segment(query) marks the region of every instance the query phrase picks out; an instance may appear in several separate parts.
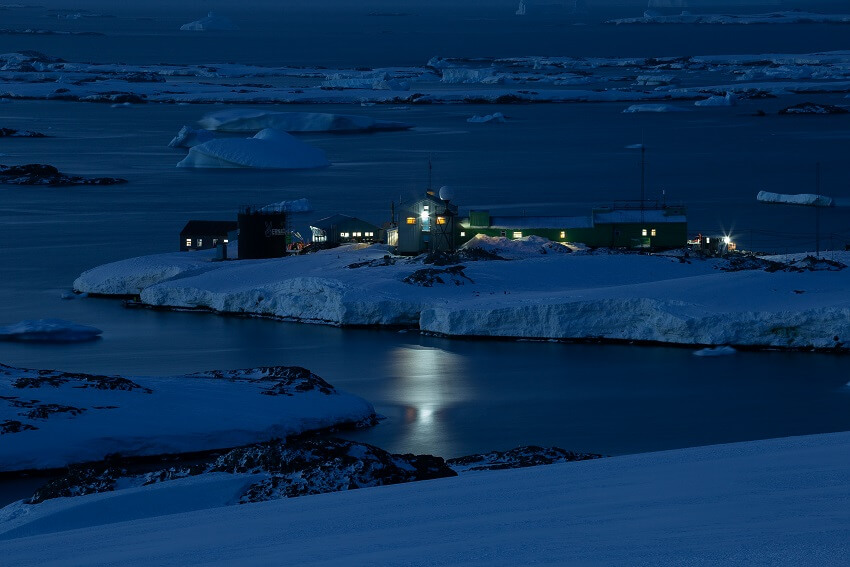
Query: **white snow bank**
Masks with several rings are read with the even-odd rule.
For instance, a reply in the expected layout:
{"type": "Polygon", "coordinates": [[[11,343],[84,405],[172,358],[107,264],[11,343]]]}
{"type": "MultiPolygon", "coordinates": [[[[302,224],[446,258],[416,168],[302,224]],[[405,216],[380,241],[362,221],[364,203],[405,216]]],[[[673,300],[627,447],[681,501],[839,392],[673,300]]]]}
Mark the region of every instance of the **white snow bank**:
{"type": "Polygon", "coordinates": [[[289,132],[363,132],[379,130],[390,130],[409,129],[410,125],[398,122],[378,120],[366,116],[326,113],[288,112],[279,112],[263,110],[241,109],[230,109],[207,114],[198,123],[208,130],[226,132],[255,132],[268,128],[289,132]]]}
{"type": "Polygon", "coordinates": [[[100,329],[59,319],[41,319],[39,320],[28,320],[0,328],[0,340],[28,342],[77,342],[93,340],[103,333],[100,329]]]}
{"type": "Polygon", "coordinates": [[[693,353],[694,356],[703,357],[707,357],[726,356],[736,354],[737,351],[733,348],[728,346],[719,346],[721,347],[706,348],[698,350],[693,353]]]}
{"type": "MultiPolygon", "coordinates": [[[[204,271],[169,279],[162,265],[171,257],[181,266],[183,252],[138,259],[88,271],[74,283],[77,290],[98,293],[120,290],[145,280],[151,283],[139,295],[146,304],[176,308],[201,308],[224,313],[247,313],[336,325],[417,325],[421,330],[452,336],[648,341],[692,345],[745,345],[764,348],[846,348],[850,340],[850,302],[845,291],[850,287],[850,269],[836,271],[768,272],[762,269],[719,271],[728,264],[722,260],[681,261],[677,257],[631,254],[568,254],[565,246],[532,236],[518,241],[477,239],[476,245],[515,262],[465,260],[460,274],[404,258],[385,260],[387,248],[381,245],[364,247],[346,246],[309,255],[267,260],[209,263],[204,271]]],[[[850,252],[834,252],[834,260],[850,265],[850,252]]]]}
{"type": "Polygon", "coordinates": [[[737,103],[737,98],[732,92],[728,92],[723,96],[712,96],[707,99],[695,101],[693,105],[703,107],[726,107],[735,106],[737,103]]]}
{"type": "Polygon", "coordinates": [[[828,207],[833,205],[833,200],[831,197],[814,194],[782,194],[765,191],[759,191],[756,199],[760,202],[775,204],[783,204],[828,207]]]}
{"type": "Polygon", "coordinates": [[[176,505],[157,517],[128,521],[126,507],[106,505],[109,492],[92,511],[104,525],[82,528],[74,515],[65,526],[60,514],[31,532],[31,536],[3,540],[3,560],[18,567],[67,565],[70,557],[79,565],[182,566],[188,562],[206,565],[278,565],[283,557],[291,565],[405,565],[420,557],[426,564],[471,567],[491,565],[840,565],[846,557],[846,534],[850,529],[850,460],[850,433],[838,433],[705,447],[466,475],[453,478],[164,515],[202,488],[186,482],[183,496],[174,481],[140,491],[159,503],[166,498],[151,491],[170,489],[176,505]]]}
{"type": "Polygon", "coordinates": [[[467,123],[503,123],[507,122],[507,118],[501,112],[497,112],[492,114],[483,116],[475,115],[467,119],[467,123]]]}
{"type": "Polygon", "coordinates": [[[374,412],[372,406],[361,398],[337,391],[303,369],[292,367],[259,368],[239,371],[208,372],[174,377],[123,378],[15,368],[0,364],[0,471],[54,468],[102,459],[111,454],[132,456],[190,452],[234,447],[368,419],[374,412]]]}
{"type": "Polygon", "coordinates": [[[638,104],[630,106],[623,111],[623,113],[642,113],[646,112],[655,113],[678,112],[686,112],[690,109],[667,104],[638,104]]]}
{"type": "Polygon", "coordinates": [[[226,17],[218,15],[213,12],[209,12],[207,16],[195,21],[185,24],[180,27],[180,31],[235,31],[239,29],[233,22],[226,17]]]}
{"type": "Polygon", "coordinates": [[[230,138],[214,139],[190,148],[188,156],[176,165],[178,167],[212,168],[300,169],[322,168],[330,165],[323,151],[313,147],[284,132],[268,128],[258,132],[253,138],[230,138]]]}
{"type": "Polygon", "coordinates": [[[131,258],[99,266],[84,272],[73,282],[73,289],[78,292],[121,296],[138,295],[143,289],[160,282],[182,275],[197,273],[216,268],[218,264],[212,261],[215,257],[215,250],[201,250],[175,254],[171,253],[131,258]]]}
{"type": "Polygon", "coordinates": [[[174,148],[190,148],[211,140],[215,138],[215,133],[202,129],[195,129],[184,125],[175,137],[169,142],[168,146],[174,148]]]}

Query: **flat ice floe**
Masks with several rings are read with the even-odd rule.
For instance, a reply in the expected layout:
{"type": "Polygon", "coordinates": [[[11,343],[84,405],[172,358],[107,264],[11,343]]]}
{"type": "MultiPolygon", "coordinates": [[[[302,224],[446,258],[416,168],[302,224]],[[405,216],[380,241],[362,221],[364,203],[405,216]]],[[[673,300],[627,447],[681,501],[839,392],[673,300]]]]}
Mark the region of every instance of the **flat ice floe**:
{"type": "Polygon", "coordinates": [[[176,167],[195,168],[246,168],[269,169],[308,169],[326,167],[330,164],[322,150],[313,147],[286,133],[268,128],[258,132],[253,138],[217,138],[191,147],[186,158],[178,163],[176,167]]]}
{"type": "Polygon", "coordinates": [[[564,246],[554,243],[551,252],[535,244],[536,252],[518,252],[513,261],[481,259],[510,256],[511,242],[506,240],[504,256],[494,246],[480,253],[464,252],[456,265],[443,267],[423,263],[423,259],[389,257],[386,246],[348,246],[307,255],[279,259],[213,263],[173,280],[162,267],[171,263],[183,266],[182,252],[112,263],[83,273],[74,283],[76,291],[120,295],[143,280],[150,283],[140,292],[142,302],[154,306],[208,310],[221,313],[261,315],[297,321],[346,326],[375,325],[404,325],[447,336],[651,342],[690,345],[729,345],[759,348],[846,349],[850,334],[850,271],[841,267],[850,261],[849,252],[829,252],[837,265],[822,270],[814,264],[732,263],[725,260],[598,252],[550,253],[564,246]]]}
{"type": "Polygon", "coordinates": [[[636,105],[632,105],[623,110],[623,113],[658,113],[681,112],[686,112],[690,110],[682,107],[666,104],[638,104],[636,105]]]}
{"type": "Polygon", "coordinates": [[[398,122],[378,120],[365,116],[325,113],[285,112],[245,109],[230,109],[207,114],[198,123],[206,129],[214,131],[248,133],[268,128],[288,132],[366,132],[384,130],[402,130],[411,128],[411,125],[398,122]]]}
{"type": "Polygon", "coordinates": [[[618,25],[629,24],[693,24],[726,25],[769,24],[813,24],[817,23],[842,24],[850,24],[850,14],[830,14],[814,13],[795,10],[760,14],[694,14],[684,11],[678,15],[667,15],[651,10],[647,10],[643,17],[633,18],[625,18],[610,20],[605,23],[618,25]]]}
{"type": "Polygon", "coordinates": [[[192,452],[233,447],[369,419],[375,414],[372,406],[361,398],[338,391],[317,376],[300,367],[266,367],[243,370],[202,372],[183,376],[131,378],[15,368],[0,364],[0,472],[64,467],[71,464],[102,460],[110,455],[137,456],[192,452]]]}
{"type": "Polygon", "coordinates": [[[94,327],[58,319],[25,320],[12,325],[0,327],[0,341],[35,342],[78,342],[94,340],[102,334],[101,330],[94,327]]]}

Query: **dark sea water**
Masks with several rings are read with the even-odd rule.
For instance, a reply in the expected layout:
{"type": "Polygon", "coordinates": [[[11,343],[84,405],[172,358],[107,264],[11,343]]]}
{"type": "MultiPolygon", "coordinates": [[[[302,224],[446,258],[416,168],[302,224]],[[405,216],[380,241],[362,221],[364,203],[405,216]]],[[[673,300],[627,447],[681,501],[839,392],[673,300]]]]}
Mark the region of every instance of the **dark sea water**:
{"type": "MultiPolygon", "coordinates": [[[[59,298],[82,270],[122,258],[177,249],[179,231],[188,218],[231,219],[238,205],[308,197],[316,210],[298,221],[303,229],[313,219],[341,211],[378,222],[388,219],[391,200],[419,193],[426,183],[426,156],[433,155],[435,185],[452,184],[462,208],[489,208],[495,211],[581,215],[595,204],[636,197],[639,187],[639,156],[623,147],[643,140],[648,148],[647,192],[687,204],[692,232],[730,232],[743,247],[780,252],[813,248],[815,220],[808,210],[759,206],[754,195],[762,189],[793,193],[814,191],[814,163],[821,162],[823,193],[850,199],[850,117],[751,117],[757,108],[775,112],[783,101],[764,100],[679,114],[621,114],[626,104],[376,107],[344,106],[286,107],[291,110],[361,113],[415,124],[413,131],[367,135],[306,135],[304,140],[325,150],[333,165],[325,170],[296,172],[196,171],[175,168],[183,153],[165,146],[179,128],[222,106],[141,105],[132,107],[56,102],[0,103],[0,127],[34,129],[53,135],[46,139],[0,139],[0,163],[50,163],[69,173],[126,176],[128,185],[96,188],[0,188],[0,326],[33,318],[59,317],[103,328],[102,340],[78,345],[0,344],[0,362],[17,366],[138,375],[164,375],[208,369],[280,364],[306,366],[337,386],[370,400],[387,419],[376,427],[349,436],[394,451],[434,453],[447,457],[526,444],[557,445],[574,450],[616,454],[850,429],[849,357],[794,353],[744,353],[706,360],[679,348],[453,341],[387,331],[351,330],[194,314],[128,310],[113,300],[59,298]],[[467,124],[467,117],[497,110],[511,117],[505,125],[467,124]]],[[[850,49],[848,26],[704,28],[611,27],[569,16],[516,18],[509,14],[423,11],[401,16],[309,12],[229,13],[243,30],[232,36],[184,35],[174,29],[204,12],[174,9],[158,15],[123,11],[117,19],[64,22],[4,11],[2,27],[43,27],[106,30],[108,36],[0,36],[0,52],[34,49],[71,60],[198,63],[236,61],[241,63],[368,66],[422,64],[433,55],[661,55],[850,49]]],[[[850,239],[848,208],[823,214],[824,246],[841,249],[850,239]]],[[[842,103],[840,96],[819,95],[818,100],[842,103]]]]}

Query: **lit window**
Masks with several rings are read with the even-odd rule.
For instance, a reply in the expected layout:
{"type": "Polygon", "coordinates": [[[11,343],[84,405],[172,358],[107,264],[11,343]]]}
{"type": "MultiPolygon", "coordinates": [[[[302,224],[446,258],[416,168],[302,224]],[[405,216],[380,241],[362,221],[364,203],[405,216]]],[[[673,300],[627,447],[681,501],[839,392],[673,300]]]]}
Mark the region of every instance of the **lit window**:
{"type": "Polygon", "coordinates": [[[198,239],[197,242],[197,246],[200,247],[203,245],[203,241],[202,239],[198,239]]]}
{"type": "Polygon", "coordinates": [[[706,244],[709,244],[710,242],[710,238],[708,237],[707,236],[705,240],[706,244]]]}
{"type": "Polygon", "coordinates": [[[349,237],[349,233],[345,232],[341,232],[340,235],[341,238],[347,238],[349,237]]]}
{"type": "Polygon", "coordinates": [[[428,205],[424,205],[423,208],[424,211],[429,211],[429,207],[428,205]]]}
{"type": "Polygon", "coordinates": [[[440,216],[438,216],[436,220],[436,221],[438,225],[442,225],[446,224],[447,220],[446,217],[440,216]]]}
{"type": "Polygon", "coordinates": [[[651,236],[654,237],[658,234],[657,233],[656,229],[651,229],[651,236]]]}
{"type": "Polygon", "coordinates": [[[461,237],[465,237],[466,235],[465,231],[461,231],[460,234],[461,237]]]}
{"type": "Polygon", "coordinates": [[[642,236],[644,236],[644,237],[648,235],[648,233],[647,229],[642,229],[642,236]]]}
{"type": "Polygon", "coordinates": [[[360,232],[354,232],[353,235],[355,237],[361,237],[362,235],[362,233],[360,232]]]}
{"type": "Polygon", "coordinates": [[[191,247],[192,243],[192,239],[191,238],[187,238],[186,241],[186,245],[187,247],[191,247]]]}
{"type": "Polygon", "coordinates": [[[224,239],[223,242],[224,244],[228,244],[229,242],[229,240],[228,239],[224,239]]]}
{"type": "Polygon", "coordinates": [[[414,217],[407,217],[406,220],[406,224],[412,225],[416,223],[416,218],[414,217]]]}
{"type": "Polygon", "coordinates": [[[565,239],[566,237],[566,233],[565,231],[561,231],[560,233],[560,237],[561,239],[565,239]]]}
{"type": "Polygon", "coordinates": [[[513,234],[513,238],[522,238],[522,232],[520,231],[514,231],[513,234]]]}
{"type": "Polygon", "coordinates": [[[218,241],[218,239],[213,239],[213,246],[216,246],[218,241]]]}

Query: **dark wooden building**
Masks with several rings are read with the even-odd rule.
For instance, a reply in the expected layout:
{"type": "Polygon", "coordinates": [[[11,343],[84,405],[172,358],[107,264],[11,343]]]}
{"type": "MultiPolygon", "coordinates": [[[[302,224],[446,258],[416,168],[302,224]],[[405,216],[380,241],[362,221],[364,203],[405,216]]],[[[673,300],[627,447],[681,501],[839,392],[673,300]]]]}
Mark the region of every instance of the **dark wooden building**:
{"type": "Polygon", "coordinates": [[[189,220],[180,233],[180,251],[187,251],[215,248],[220,243],[228,244],[228,233],[236,230],[238,225],[236,221],[221,221],[189,220]]]}
{"type": "Polygon", "coordinates": [[[383,229],[373,224],[355,217],[342,214],[336,214],[316,221],[311,224],[312,242],[316,243],[339,244],[354,242],[374,243],[383,241],[383,229]]]}

